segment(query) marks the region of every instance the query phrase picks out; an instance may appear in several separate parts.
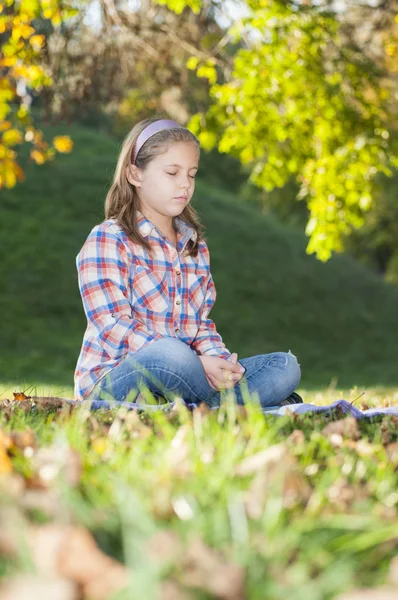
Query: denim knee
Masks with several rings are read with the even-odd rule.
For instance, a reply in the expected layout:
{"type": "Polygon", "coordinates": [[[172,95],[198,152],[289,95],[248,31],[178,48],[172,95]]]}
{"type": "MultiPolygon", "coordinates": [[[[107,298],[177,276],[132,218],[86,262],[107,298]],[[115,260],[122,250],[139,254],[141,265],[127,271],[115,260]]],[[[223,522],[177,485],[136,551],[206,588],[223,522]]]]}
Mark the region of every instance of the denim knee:
{"type": "Polygon", "coordinates": [[[286,365],[286,376],[294,391],[298,386],[301,379],[301,370],[299,364],[295,355],[289,350],[289,352],[285,354],[287,362],[286,365]]]}
{"type": "Polygon", "coordinates": [[[165,337],[148,345],[145,349],[150,355],[151,360],[158,366],[166,365],[172,370],[182,366],[186,369],[192,367],[192,368],[198,364],[199,358],[195,351],[190,348],[187,344],[176,338],[170,337],[165,337]]]}

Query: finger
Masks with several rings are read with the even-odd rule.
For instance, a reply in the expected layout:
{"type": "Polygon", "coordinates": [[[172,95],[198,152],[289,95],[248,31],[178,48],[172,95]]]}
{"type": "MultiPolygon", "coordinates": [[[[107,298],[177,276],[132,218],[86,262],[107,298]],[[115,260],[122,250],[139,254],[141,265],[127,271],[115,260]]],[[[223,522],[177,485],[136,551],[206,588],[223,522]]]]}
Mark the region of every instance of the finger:
{"type": "Polygon", "coordinates": [[[245,369],[244,369],[240,363],[235,363],[237,364],[232,363],[226,359],[220,359],[216,366],[223,369],[227,371],[238,373],[240,372],[243,373],[245,369]]]}
{"type": "Polygon", "coordinates": [[[209,384],[214,390],[219,391],[218,386],[216,385],[213,377],[209,375],[207,375],[207,379],[209,384]]]}
{"type": "Polygon", "coordinates": [[[235,386],[236,382],[240,381],[243,375],[244,374],[238,373],[226,373],[226,381],[228,382],[232,382],[235,386]]]}
{"type": "Polygon", "coordinates": [[[208,379],[208,380],[212,388],[218,391],[220,391],[222,383],[223,382],[219,382],[213,375],[209,374],[207,375],[208,379]]]}
{"type": "Polygon", "coordinates": [[[224,370],[222,370],[222,374],[218,376],[218,380],[223,387],[223,389],[230,389],[234,387],[236,383],[235,377],[238,376],[240,379],[240,375],[235,375],[237,374],[227,372],[224,370]]]}
{"type": "Polygon", "coordinates": [[[217,386],[217,388],[219,391],[232,388],[234,384],[235,383],[226,381],[219,379],[214,375],[209,374],[212,379],[213,383],[217,386]]]}
{"type": "Polygon", "coordinates": [[[234,364],[236,364],[238,356],[237,353],[233,353],[227,360],[230,362],[234,364]]]}

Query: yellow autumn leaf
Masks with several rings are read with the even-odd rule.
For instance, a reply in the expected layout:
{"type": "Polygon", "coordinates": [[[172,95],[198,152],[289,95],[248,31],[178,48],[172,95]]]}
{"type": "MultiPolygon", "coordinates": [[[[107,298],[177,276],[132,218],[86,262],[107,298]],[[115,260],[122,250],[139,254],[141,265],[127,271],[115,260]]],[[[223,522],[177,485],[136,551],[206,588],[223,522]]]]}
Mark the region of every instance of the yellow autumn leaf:
{"type": "Polygon", "coordinates": [[[58,136],[53,139],[54,148],[55,147],[58,152],[63,153],[69,153],[72,151],[73,147],[73,142],[69,136],[58,136]]]}
{"type": "MultiPolygon", "coordinates": [[[[11,67],[15,65],[17,61],[17,56],[14,56],[10,57],[2,58],[0,61],[0,66],[5,67],[11,67]]],[[[1,30],[0,32],[1,34],[1,30]]]]}
{"type": "Polygon", "coordinates": [[[4,176],[4,181],[5,187],[10,189],[14,187],[16,184],[17,179],[14,171],[9,169],[5,171],[4,176]]]}
{"type": "Polygon", "coordinates": [[[2,448],[0,448],[0,474],[6,474],[11,473],[13,469],[11,460],[6,451],[2,448]]]}
{"type": "Polygon", "coordinates": [[[33,35],[29,40],[30,45],[32,46],[34,50],[39,50],[43,47],[45,39],[45,35],[33,35]]]}
{"type": "Polygon", "coordinates": [[[51,22],[53,26],[58,26],[60,25],[62,21],[61,16],[59,12],[56,12],[51,19],[51,22]]]}
{"type": "Polygon", "coordinates": [[[7,120],[0,122],[0,131],[5,131],[11,127],[12,125],[10,121],[5,121],[7,120]]]}
{"type": "Polygon", "coordinates": [[[12,146],[16,144],[19,144],[23,142],[23,136],[21,132],[19,130],[15,129],[9,129],[3,133],[2,140],[5,145],[12,146]]]}
{"type": "Polygon", "coordinates": [[[36,149],[32,149],[30,153],[30,157],[36,162],[36,164],[42,165],[45,161],[45,157],[43,153],[36,149]]]}

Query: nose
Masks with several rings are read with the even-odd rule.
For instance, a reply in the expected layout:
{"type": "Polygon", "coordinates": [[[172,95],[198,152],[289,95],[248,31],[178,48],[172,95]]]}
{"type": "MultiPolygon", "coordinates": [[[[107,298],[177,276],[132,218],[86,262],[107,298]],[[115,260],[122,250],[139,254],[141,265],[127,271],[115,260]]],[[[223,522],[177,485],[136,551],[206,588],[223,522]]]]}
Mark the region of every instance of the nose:
{"type": "Polygon", "coordinates": [[[183,176],[182,174],[181,179],[181,181],[180,188],[184,189],[188,189],[189,188],[191,184],[191,180],[189,176],[190,175],[183,176]]]}

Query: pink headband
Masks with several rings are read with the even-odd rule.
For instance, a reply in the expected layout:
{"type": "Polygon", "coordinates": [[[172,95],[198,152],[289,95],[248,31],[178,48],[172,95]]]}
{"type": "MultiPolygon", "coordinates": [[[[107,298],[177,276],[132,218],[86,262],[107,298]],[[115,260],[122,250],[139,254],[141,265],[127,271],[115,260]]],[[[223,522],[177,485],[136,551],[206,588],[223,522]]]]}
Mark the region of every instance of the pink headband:
{"type": "Polygon", "coordinates": [[[153,135],[159,131],[165,129],[178,127],[181,128],[183,127],[176,122],[171,120],[166,119],[162,119],[151,123],[146,127],[144,129],[139,135],[133,150],[131,162],[134,164],[139,151],[143,144],[153,135]]]}

